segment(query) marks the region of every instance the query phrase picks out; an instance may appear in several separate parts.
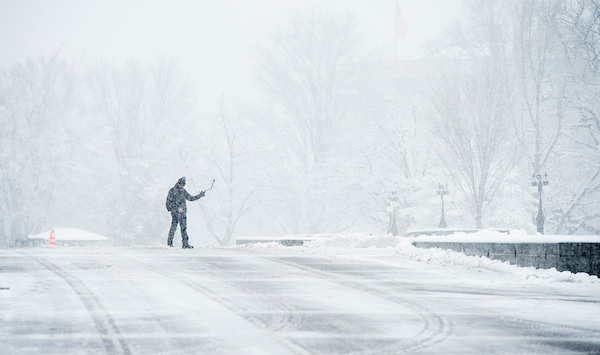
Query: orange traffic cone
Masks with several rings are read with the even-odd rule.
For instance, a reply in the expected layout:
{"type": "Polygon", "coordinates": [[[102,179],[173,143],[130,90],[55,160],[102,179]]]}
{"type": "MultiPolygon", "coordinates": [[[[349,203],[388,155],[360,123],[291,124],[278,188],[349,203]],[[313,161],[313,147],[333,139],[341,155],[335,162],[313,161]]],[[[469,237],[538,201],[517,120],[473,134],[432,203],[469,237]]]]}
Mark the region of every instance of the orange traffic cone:
{"type": "Polygon", "coordinates": [[[53,245],[55,246],[56,244],[54,234],[54,230],[52,230],[50,234],[49,241],[49,245],[53,245]]]}

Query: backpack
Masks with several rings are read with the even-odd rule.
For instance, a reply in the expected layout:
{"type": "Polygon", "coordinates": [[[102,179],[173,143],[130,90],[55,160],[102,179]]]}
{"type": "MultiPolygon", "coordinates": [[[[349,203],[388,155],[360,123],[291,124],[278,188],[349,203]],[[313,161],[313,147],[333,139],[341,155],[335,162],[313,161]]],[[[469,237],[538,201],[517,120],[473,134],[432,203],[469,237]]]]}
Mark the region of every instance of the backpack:
{"type": "Polygon", "coordinates": [[[171,191],[169,191],[169,193],[167,197],[165,206],[166,206],[167,211],[172,212],[172,206],[174,202],[172,197],[171,195],[171,191]]]}

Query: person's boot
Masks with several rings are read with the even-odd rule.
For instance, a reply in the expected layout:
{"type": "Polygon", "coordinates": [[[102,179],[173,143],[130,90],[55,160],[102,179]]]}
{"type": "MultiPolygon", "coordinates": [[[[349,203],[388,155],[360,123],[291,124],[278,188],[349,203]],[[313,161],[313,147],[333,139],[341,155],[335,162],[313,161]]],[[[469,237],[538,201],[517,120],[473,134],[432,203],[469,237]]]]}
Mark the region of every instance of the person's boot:
{"type": "Polygon", "coordinates": [[[168,245],[169,247],[173,247],[173,239],[168,239],[168,245]]]}
{"type": "Polygon", "coordinates": [[[182,247],[182,248],[187,249],[191,249],[194,247],[188,244],[184,244],[182,247]]]}

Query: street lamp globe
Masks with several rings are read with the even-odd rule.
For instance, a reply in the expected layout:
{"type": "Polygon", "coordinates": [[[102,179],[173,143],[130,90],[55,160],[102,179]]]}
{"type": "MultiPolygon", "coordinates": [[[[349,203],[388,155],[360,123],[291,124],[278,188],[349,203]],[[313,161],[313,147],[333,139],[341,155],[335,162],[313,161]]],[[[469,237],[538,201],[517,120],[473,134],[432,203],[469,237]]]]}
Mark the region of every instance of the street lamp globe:
{"type": "Polygon", "coordinates": [[[542,193],[545,186],[547,190],[549,185],[548,174],[544,172],[544,175],[538,174],[532,174],[532,180],[531,184],[532,188],[536,188],[539,195],[538,212],[536,219],[537,232],[544,235],[544,229],[545,217],[543,212],[542,197],[542,193]]]}
{"type": "Polygon", "coordinates": [[[398,228],[396,222],[396,208],[399,207],[399,202],[397,192],[393,191],[388,198],[387,210],[390,214],[390,221],[389,226],[387,231],[388,235],[390,233],[395,236],[399,235],[398,228]]]}
{"type": "Polygon", "coordinates": [[[441,183],[438,185],[438,189],[437,194],[440,195],[441,199],[442,207],[441,220],[440,218],[439,228],[446,228],[447,224],[445,220],[444,199],[444,195],[448,195],[449,194],[447,182],[445,186],[441,183]]]}

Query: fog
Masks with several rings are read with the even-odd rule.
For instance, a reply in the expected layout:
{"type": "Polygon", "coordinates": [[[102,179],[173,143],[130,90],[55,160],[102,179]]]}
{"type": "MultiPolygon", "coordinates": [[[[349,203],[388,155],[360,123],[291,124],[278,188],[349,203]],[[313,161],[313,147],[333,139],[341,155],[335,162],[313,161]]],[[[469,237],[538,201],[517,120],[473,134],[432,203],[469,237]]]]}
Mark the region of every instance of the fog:
{"type": "Polygon", "coordinates": [[[349,232],[378,233],[408,229],[439,226],[441,206],[438,184],[448,185],[444,214],[449,227],[516,228],[535,233],[542,198],[546,234],[600,234],[600,132],[598,2],[489,0],[371,1],[142,1],[35,1],[21,2],[0,0],[0,245],[13,245],[15,239],[59,227],[76,227],[106,236],[117,245],[165,244],[171,217],[165,208],[167,193],[182,175],[187,177],[186,189],[193,195],[214,185],[201,200],[187,203],[189,240],[196,245],[230,245],[238,236],[349,232]],[[549,188],[531,191],[532,176],[548,173],[549,188]],[[406,34],[398,32],[399,23],[406,25],[406,34]]]}
{"type": "MultiPolygon", "coordinates": [[[[248,52],[252,46],[265,41],[267,36],[297,11],[316,6],[341,14],[351,13],[358,17],[370,47],[392,52],[394,44],[395,5],[393,0],[363,1],[332,0],[311,2],[293,0],[221,1],[117,1],[60,1],[55,2],[35,1],[24,3],[12,1],[1,1],[0,42],[3,46],[3,53],[0,57],[0,65],[6,67],[30,57],[51,53],[59,47],[63,55],[90,60],[101,58],[113,61],[142,60],[165,54],[177,57],[183,67],[192,75],[201,94],[199,98],[203,105],[213,105],[225,93],[255,98],[251,58],[248,52]]],[[[402,6],[406,21],[410,22],[410,35],[405,41],[405,50],[415,50],[430,38],[438,34],[458,10],[459,1],[428,0],[424,1],[405,1],[402,6]]]]}

